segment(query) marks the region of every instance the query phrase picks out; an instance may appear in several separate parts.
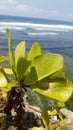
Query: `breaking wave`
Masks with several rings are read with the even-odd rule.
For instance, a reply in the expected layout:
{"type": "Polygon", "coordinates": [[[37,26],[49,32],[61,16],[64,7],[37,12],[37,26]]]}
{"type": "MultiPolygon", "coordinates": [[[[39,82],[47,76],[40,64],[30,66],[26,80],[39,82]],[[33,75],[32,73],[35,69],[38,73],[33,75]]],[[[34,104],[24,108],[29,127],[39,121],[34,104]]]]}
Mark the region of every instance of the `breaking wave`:
{"type": "Polygon", "coordinates": [[[71,30],[73,30],[73,26],[67,25],[57,25],[43,24],[38,24],[30,23],[16,22],[0,22],[0,31],[4,31],[6,28],[18,30],[23,30],[28,28],[40,31],[54,31],[67,32],[71,30]]]}

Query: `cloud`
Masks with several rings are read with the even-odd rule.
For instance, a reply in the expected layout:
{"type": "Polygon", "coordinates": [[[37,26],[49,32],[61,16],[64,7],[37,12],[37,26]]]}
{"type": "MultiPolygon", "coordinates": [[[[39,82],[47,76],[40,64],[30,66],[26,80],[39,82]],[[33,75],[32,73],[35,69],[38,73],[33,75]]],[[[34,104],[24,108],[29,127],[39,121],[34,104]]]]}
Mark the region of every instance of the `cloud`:
{"type": "Polygon", "coordinates": [[[8,6],[17,4],[18,3],[17,0],[2,0],[0,3],[7,6],[8,4],[8,6]]]}
{"type": "MultiPolygon", "coordinates": [[[[2,0],[0,3],[0,12],[4,11],[2,12],[6,11],[8,11],[8,12],[12,10],[10,9],[15,7],[13,6],[16,6],[18,2],[16,1],[18,0],[2,0]]],[[[5,12],[5,13],[6,13],[7,12],[5,12]]]]}
{"type": "Polygon", "coordinates": [[[1,1],[0,2],[0,14],[8,15],[23,16],[32,17],[45,18],[52,19],[67,20],[73,20],[72,8],[71,4],[72,6],[71,2],[70,4],[68,4],[68,0],[67,1],[67,2],[66,1],[62,0],[59,2],[58,0],[54,1],[55,0],[49,0],[49,5],[47,4],[43,5],[44,4],[45,0],[40,0],[39,2],[39,0],[35,3],[38,3],[36,4],[33,2],[31,5],[29,1],[27,0],[26,1],[27,2],[28,1],[28,2],[28,4],[24,4],[25,1],[21,2],[23,1],[21,0],[3,0],[1,1]],[[42,4],[41,6],[40,4],[40,1],[44,1],[42,4]],[[66,8],[69,6],[67,5],[70,5],[70,9],[66,8]],[[61,7],[63,1],[63,4],[62,9],[61,7]],[[64,2],[65,2],[67,3],[65,4],[64,3],[64,2]],[[34,4],[34,7],[33,5],[34,4]],[[72,13],[69,13],[70,12],[72,13]]]}
{"type": "Polygon", "coordinates": [[[33,15],[38,15],[38,17],[43,17],[44,15],[44,18],[51,18],[56,16],[57,14],[56,10],[46,10],[37,8],[35,9],[34,10],[33,15]]]}
{"type": "Polygon", "coordinates": [[[4,14],[15,15],[25,16],[38,17],[42,17],[47,18],[52,17],[57,15],[57,14],[56,10],[45,10],[41,8],[34,7],[29,5],[20,3],[19,0],[2,0],[0,3],[0,14],[4,14]]]}

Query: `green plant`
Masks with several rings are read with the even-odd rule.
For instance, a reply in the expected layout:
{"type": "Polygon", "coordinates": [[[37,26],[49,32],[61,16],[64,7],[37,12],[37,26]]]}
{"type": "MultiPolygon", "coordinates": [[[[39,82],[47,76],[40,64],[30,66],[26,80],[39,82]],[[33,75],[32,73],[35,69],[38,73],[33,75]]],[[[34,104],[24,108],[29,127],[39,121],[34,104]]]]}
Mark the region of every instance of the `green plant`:
{"type": "Polygon", "coordinates": [[[58,111],[57,110],[53,111],[47,110],[46,109],[42,111],[42,119],[44,127],[45,128],[41,127],[33,127],[32,130],[60,130],[60,127],[64,126],[64,118],[62,114],[58,111]],[[53,119],[55,116],[56,120],[51,120],[51,116],[53,119]],[[58,116],[58,120],[57,118],[58,116]]]}
{"type": "MultiPolygon", "coordinates": [[[[6,91],[8,95],[7,105],[6,106],[4,110],[4,111],[7,115],[11,116],[11,111],[13,108],[16,113],[16,117],[15,118],[17,122],[17,123],[24,124],[25,120],[24,122],[23,114],[25,113],[23,101],[23,97],[26,92],[27,94],[27,90],[29,86],[33,91],[35,91],[40,94],[49,98],[62,102],[66,102],[71,95],[73,90],[73,85],[70,80],[66,78],[66,75],[64,69],[63,58],[61,55],[49,53],[45,54],[42,53],[40,46],[37,42],[33,43],[32,46],[29,51],[27,57],[26,54],[26,45],[24,41],[21,42],[16,46],[15,51],[13,54],[12,47],[12,42],[9,30],[7,28],[6,33],[8,39],[9,57],[10,64],[10,68],[2,68],[3,71],[1,72],[0,81],[0,82],[4,85],[0,86],[1,91],[6,91]],[[3,81],[4,83],[6,79],[6,84],[3,84],[3,81]],[[2,78],[2,83],[1,81],[2,78]]],[[[40,129],[43,130],[43,128],[40,129]]]]}

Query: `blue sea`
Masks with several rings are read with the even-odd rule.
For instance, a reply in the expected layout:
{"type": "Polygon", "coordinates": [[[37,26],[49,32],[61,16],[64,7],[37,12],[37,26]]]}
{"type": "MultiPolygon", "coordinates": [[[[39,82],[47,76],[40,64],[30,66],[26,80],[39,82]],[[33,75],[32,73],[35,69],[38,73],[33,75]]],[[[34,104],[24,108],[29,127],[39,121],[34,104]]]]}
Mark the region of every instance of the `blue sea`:
{"type": "Polygon", "coordinates": [[[26,47],[27,51],[28,51],[32,44],[32,43],[36,41],[39,42],[40,45],[43,51],[43,53],[49,52],[56,53],[63,55],[64,58],[65,68],[67,72],[67,74],[73,81],[73,22],[61,21],[54,20],[50,20],[38,18],[23,17],[13,16],[8,16],[0,15],[0,55],[7,55],[8,53],[8,48],[7,43],[6,32],[5,32],[7,28],[10,29],[11,35],[12,37],[13,49],[15,49],[15,46],[21,41],[26,41],[26,47]]]}

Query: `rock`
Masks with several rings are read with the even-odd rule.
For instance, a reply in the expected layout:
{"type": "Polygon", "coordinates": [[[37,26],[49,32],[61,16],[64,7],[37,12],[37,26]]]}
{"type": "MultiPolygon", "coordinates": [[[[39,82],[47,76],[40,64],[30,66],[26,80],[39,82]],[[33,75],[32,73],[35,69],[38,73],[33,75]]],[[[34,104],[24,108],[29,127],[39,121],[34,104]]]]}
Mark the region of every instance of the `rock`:
{"type": "Polygon", "coordinates": [[[14,126],[11,126],[7,129],[10,130],[17,130],[18,128],[14,126]]]}
{"type": "Polygon", "coordinates": [[[64,108],[63,107],[60,111],[65,117],[64,124],[64,128],[63,126],[62,130],[73,130],[73,112],[64,108]]]}
{"type": "Polygon", "coordinates": [[[24,103],[25,107],[25,110],[29,112],[33,112],[34,114],[41,118],[41,109],[39,107],[33,106],[29,104],[26,102],[24,103]]]}
{"type": "Polygon", "coordinates": [[[6,121],[6,114],[2,113],[0,113],[0,130],[3,130],[6,126],[5,119],[6,121]]]}

